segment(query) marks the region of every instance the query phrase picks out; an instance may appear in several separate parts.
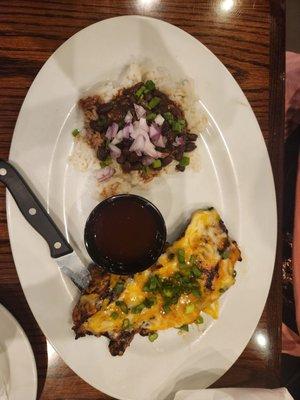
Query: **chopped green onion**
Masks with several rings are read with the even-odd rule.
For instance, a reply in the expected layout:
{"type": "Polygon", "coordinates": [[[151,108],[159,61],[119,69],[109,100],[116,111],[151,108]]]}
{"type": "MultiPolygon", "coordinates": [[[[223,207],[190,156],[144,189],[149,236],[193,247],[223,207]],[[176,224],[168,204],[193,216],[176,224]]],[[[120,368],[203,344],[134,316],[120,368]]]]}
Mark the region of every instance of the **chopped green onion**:
{"type": "Polygon", "coordinates": [[[72,131],[72,135],[75,137],[79,135],[80,133],[81,132],[77,129],[75,129],[72,131]]]}
{"type": "Polygon", "coordinates": [[[151,292],[155,291],[158,285],[158,280],[156,276],[157,275],[151,275],[146,284],[144,285],[143,290],[147,292],[151,292]]]}
{"type": "Polygon", "coordinates": [[[144,303],[146,307],[146,308],[150,308],[156,303],[156,299],[154,298],[146,298],[144,301],[144,303]]]}
{"type": "Polygon", "coordinates": [[[181,160],[179,162],[180,165],[186,167],[184,166],[188,166],[190,162],[190,158],[187,156],[183,156],[181,160]]]}
{"type": "Polygon", "coordinates": [[[196,324],[201,324],[205,321],[203,321],[203,317],[201,316],[199,316],[195,321],[196,324]]]}
{"type": "Polygon", "coordinates": [[[156,118],[157,114],[150,112],[152,113],[148,113],[146,116],[146,120],[150,122],[151,122],[156,118]]]}
{"type": "Polygon", "coordinates": [[[127,318],[123,320],[122,327],[124,329],[128,329],[130,325],[130,323],[129,318],[128,320],[127,318]]]}
{"type": "Polygon", "coordinates": [[[114,311],[115,312],[112,312],[110,316],[111,316],[111,318],[115,320],[116,319],[118,318],[119,314],[118,313],[114,311]]]}
{"type": "Polygon", "coordinates": [[[183,129],[185,125],[185,120],[181,119],[178,120],[173,122],[172,124],[172,128],[174,131],[179,133],[182,132],[183,129]]]}
{"type": "Polygon", "coordinates": [[[145,308],[145,304],[143,303],[142,303],[138,305],[133,307],[131,310],[131,311],[133,314],[137,314],[141,313],[144,308],[145,308]]]}
{"type": "Polygon", "coordinates": [[[148,90],[149,91],[150,91],[154,89],[155,89],[155,84],[152,80],[148,80],[147,82],[146,80],[145,86],[148,90]]]}
{"type": "Polygon", "coordinates": [[[168,313],[170,310],[170,303],[169,302],[165,302],[164,306],[163,304],[163,309],[165,313],[168,313]]]}
{"type": "Polygon", "coordinates": [[[190,258],[189,263],[192,265],[196,264],[197,260],[196,256],[195,255],[191,255],[190,258]]]}
{"type": "Polygon", "coordinates": [[[181,329],[179,330],[184,331],[188,332],[189,331],[189,327],[186,323],[185,325],[183,325],[177,329],[181,329]]]}
{"type": "Polygon", "coordinates": [[[144,92],[146,88],[144,85],[142,86],[135,92],[135,96],[138,98],[140,98],[144,92]]]}
{"type": "Polygon", "coordinates": [[[171,304],[176,304],[178,302],[179,296],[178,294],[174,296],[170,299],[171,304]]]}
{"type": "Polygon", "coordinates": [[[110,165],[112,161],[110,157],[109,157],[103,161],[100,162],[100,164],[101,168],[105,168],[106,166],[110,165]]]}
{"type": "Polygon", "coordinates": [[[222,259],[226,259],[229,258],[230,252],[229,250],[225,250],[221,255],[222,259]]]}
{"type": "Polygon", "coordinates": [[[198,278],[201,276],[201,271],[195,266],[193,266],[192,269],[192,271],[195,277],[198,278]]]}
{"type": "Polygon", "coordinates": [[[158,337],[158,333],[155,332],[155,333],[150,334],[148,337],[148,338],[150,342],[154,342],[158,337]]]}
{"type": "Polygon", "coordinates": [[[116,305],[120,308],[123,313],[127,314],[128,312],[128,308],[125,302],[123,301],[116,301],[116,305]]]}
{"type": "Polygon", "coordinates": [[[192,276],[193,275],[191,269],[185,264],[179,264],[180,270],[183,276],[182,279],[183,279],[183,283],[190,283],[190,279],[192,276]]]}
{"type": "Polygon", "coordinates": [[[160,99],[160,98],[155,96],[155,97],[152,98],[149,102],[147,106],[150,110],[151,110],[159,104],[161,100],[160,99]]]}
{"type": "Polygon", "coordinates": [[[163,290],[163,295],[168,298],[169,298],[173,297],[174,293],[174,291],[171,286],[166,286],[168,287],[164,287],[163,290]]]}
{"type": "Polygon", "coordinates": [[[148,175],[150,171],[150,168],[147,166],[143,166],[143,169],[142,170],[145,175],[148,175]]]}
{"type": "Polygon", "coordinates": [[[193,304],[189,304],[187,305],[186,305],[185,309],[185,313],[188,314],[192,313],[192,311],[193,313],[195,309],[195,305],[193,304]]]}
{"type": "Polygon", "coordinates": [[[196,288],[192,289],[192,294],[197,297],[201,297],[201,293],[199,289],[200,288],[196,288]]]}
{"type": "Polygon", "coordinates": [[[183,276],[182,279],[183,284],[188,285],[190,282],[190,280],[188,276],[183,276]]]}
{"type": "Polygon", "coordinates": [[[156,275],[154,275],[150,277],[150,282],[149,286],[150,290],[152,290],[156,289],[156,288],[158,284],[158,279],[156,275]]]}
{"type": "Polygon", "coordinates": [[[163,114],[163,116],[167,122],[171,125],[172,125],[174,121],[174,116],[170,113],[172,112],[167,112],[163,114]]]}
{"type": "Polygon", "coordinates": [[[224,288],[220,288],[219,291],[221,293],[223,293],[227,291],[229,289],[225,287],[224,288]]]}
{"type": "Polygon", "coordinates": [[[184,249],[178,249],[177,254],[177,258],[180,264],[184,264],[185,262],[185,253],[184,249]]]}
{"type": "Polygon", "coordinates": [[[161,160],[159,159],[157,159],[151,164],[152,168],[156,168],[154,169],[160,168],[162,164],[161,165],[161,160]]]}
{"type": "Polygon", "coordinates": [[[117,296],[118,296],[123,292],[124,288],[124,282],[120,281],[118,282],[117,282],[113,289],[113,293],[117,296]]]}

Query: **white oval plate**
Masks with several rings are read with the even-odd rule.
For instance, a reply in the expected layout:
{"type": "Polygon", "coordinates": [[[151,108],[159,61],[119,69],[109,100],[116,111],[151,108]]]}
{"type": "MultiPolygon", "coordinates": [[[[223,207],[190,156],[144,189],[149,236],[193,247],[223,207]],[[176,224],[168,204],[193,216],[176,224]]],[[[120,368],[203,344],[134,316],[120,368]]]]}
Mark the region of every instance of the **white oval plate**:
{"type": "Polygon", "coordinates": [[[88,174],[80,174],[68,166],[67,162],[72,146],[71,130],[79,124],[75,106],[83,90],[117,73],[134,58],[150,58],[154,64],[168,68],[172,74],[193,78],[197,94],[208,119],[208,126],[199,143],[202,167],[198,173],[191,171],[158,179],[149,190],[140,193],[154,202],[164,214],[169,232],[173,237],[194,209],[207,205],[215,206],[221,214],[231,234],[240,244],[244,261],[238,264],[238,277],[236,285],[224,296],[219,320],[210,323],[204,334],[196,330],[183,337],[172,330],[161,333],[158,340],[152,344],[144,338],[137,336],[123,357],[112,357],[109,353],[106,339],[88,336],[75,342],[71,328],[71,311],[78,294],[65,278],[61,276],[44,242],[23,219],[10,195],[7,203],[9,230],[14,258],[22,286],[29,304],[44,333],[67,364],[86,381],[103,392],[120,399],[143,400],[163,399],[180,389],[204,388],[214,382],[232,365],[247,344],[257,324],[267,297],[274,265],[276,238],[276,204],[272,172],[264,141],[256,119],[246,98],[228,71],[214,55],[198,41],[183,31],[167,23],[154,19],[135,16],[127,16],[106,20],[92,25],[73,36],[54,53],[42,68],[31,87],[23,104],[16,126],[9,159],[17,166],[42,198],[59,226],[80,249],[84,250],[82,233],[85,219],[96,203],[85,189],[88,174]]]}
{"type": "Polygon", "coordinates": [[[9,400],[35,400],[37,392],[37,375],[35,359],[33,354],[32,349],[27,337],[22,328],[16,320],[3,305],[0,304],[0,394],[4,383],[9,400]]]}

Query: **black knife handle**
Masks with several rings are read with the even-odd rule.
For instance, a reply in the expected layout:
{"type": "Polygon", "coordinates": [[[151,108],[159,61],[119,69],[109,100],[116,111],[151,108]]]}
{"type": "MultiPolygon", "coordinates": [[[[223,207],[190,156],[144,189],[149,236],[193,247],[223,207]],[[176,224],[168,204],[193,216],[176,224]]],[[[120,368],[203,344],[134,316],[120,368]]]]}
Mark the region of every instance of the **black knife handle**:
{"type": "Polygon", "coordinates": [[[14,198],[21,212],[25,218],[30,224],[48,243],[50,250],[51,257],[56,258],[70,253],[74,250],[72,248],[42,205],[18,171],[9,163],[1,159],[0,160],[0,182],[4,183],[14,198]]]}

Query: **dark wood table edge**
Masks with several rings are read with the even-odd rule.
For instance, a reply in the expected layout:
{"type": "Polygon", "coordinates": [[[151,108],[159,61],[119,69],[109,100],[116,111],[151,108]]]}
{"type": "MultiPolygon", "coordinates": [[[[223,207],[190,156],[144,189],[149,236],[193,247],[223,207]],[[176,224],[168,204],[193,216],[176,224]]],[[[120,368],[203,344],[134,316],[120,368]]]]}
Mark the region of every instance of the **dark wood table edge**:
{"type": "MultiPolygon", "coordinates": [[[[279,300],[274,307],[272,303],[268,303],[268,312],[273,313],[280,317],[279,324],[277,324],[277,332],[274,332],[277,337],[277,352],[277,360],[273,360],[273,364],[270,369],[278,373],[272,378],[279,383],[277,386],[281,386],[281,333],[282,311],[282,246],[283,242],[282,229],[283,201],[283,195],[282,191],[283,185],[284,140],[285,116],[284,106],[285,96],[285,0],[271,0],[270,55],[270,64],[271,68],[269,93],[270,97],[269,104],[270,104],[269,125],[271,141],[269,145],[271,162],[274,176],[277,202],[278,228],[277,226],[277,247],[273,278],[271,285],[270,292],[276,292],[279,300]]],[[[275,325],[267,327],[270,329],[276,329],[275,325]]]]}

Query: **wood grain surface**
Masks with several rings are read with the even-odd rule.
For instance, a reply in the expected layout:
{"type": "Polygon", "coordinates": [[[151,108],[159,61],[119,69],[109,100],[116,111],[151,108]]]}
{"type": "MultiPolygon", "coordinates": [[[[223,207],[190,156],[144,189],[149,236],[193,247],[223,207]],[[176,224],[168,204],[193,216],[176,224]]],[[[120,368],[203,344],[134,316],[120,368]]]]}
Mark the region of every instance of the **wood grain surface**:
{"type": "MultiPolygon", "coordinates": [[[[285,13],[283,1],[251,0],[125,0],[118,1],[100,0],[78,0],[24,1],[10,0],[0,2],[0,157],[7,160],[15,123],[23,100],[34,78],[45,61],[66,39],[88,25],[106,18],[129,14],[147,15],[167,21],[183,29],[198,39],[219,57],[233,75],[245,93],[257,117],[271,158],[278,197],[279,233],[281,225],[282,152],[284,116],[283,112],[284,48],[284,28],[285,13]]],[[[0,302],[11,311],[23,327],[28,336],[33,348],[37,364],[39,381],[38,398],[45,400],[72,399],[108,399],[108,397],[91,387],[74,374],[64,363],[47,342],[30,311],[19,283],[10,248],[5,210],[5,191],[2,185],[0,191],[0,302]]],[[[236,363],[214,386],[278,387],[280,383],[281,319],[281,280],[280,257],[281,237],[279,236],[277,257],[271,290],[261,319],[248,345],[236,363]]]]}

